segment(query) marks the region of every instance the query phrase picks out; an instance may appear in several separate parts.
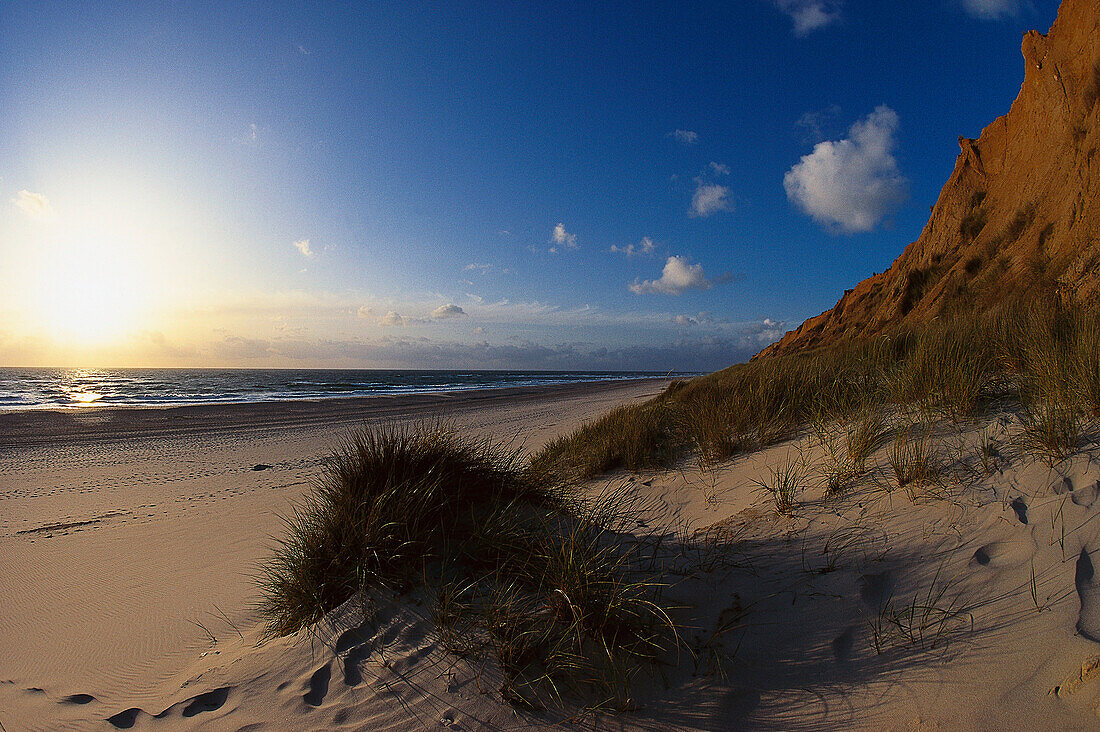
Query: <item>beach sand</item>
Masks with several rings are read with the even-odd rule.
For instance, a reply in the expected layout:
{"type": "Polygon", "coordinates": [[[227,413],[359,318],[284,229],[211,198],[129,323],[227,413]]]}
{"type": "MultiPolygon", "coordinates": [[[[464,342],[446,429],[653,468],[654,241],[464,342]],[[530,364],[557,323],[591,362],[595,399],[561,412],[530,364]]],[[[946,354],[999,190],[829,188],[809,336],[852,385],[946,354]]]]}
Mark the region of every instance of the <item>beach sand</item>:
{"type": "MultiPolygon", "coordinates": [[[[6,729],[111,728],[105,719],[134,706],[160,712],[185,681],[189,667],[222,642],[256,626],[254,570],[282,528],[280,518],[302,494],[343,433],[359,424],[444,417],[473,432],[529,450],[618,404],[652,396],[667,383],[664,379],[456,393],[157,409],[104,409],[0,414],[0,721],[6,729]]],[[[180,717],[199,728],[211,719],[180,717]]]]}
{"type": "Polygon", "coordinates": [[[58,441],[42,445],[29,421],[0,459],[0,588],[0,720],[6,729],[532,729],[574,727],[606,729],[925,730],[1097,729],[1100,725],[1100,456],[1094,435],[1068,460],[1048,460],[1027,445],[1019,413],[987,413],[975,424],[938,423],[930,444],[936,480],[899,486],[891,471],[892,438],[884,438],[861,477],[838,496],[823,493],[828,446],[809,431],[770,447],[711,465],[687,458],[669,470],[611,474],[577,488],[590,496],[617,489],[635,500],[625,540],[650,545],[680,628],[679,645],[658,672],[639,677],[629,711],[571,719],[562,709],[515,710],[501,698],[499,671],[445,653],[428,617],[430,600],[415,592],[379,605],[367,620],[352,599],[311,630],[262,643],[252,575],[293,500],[301,495],[343,429],[366,418],[430,417],[443,411],[479,434],[518,439],[529,450],[622,402],[655,395],[664,381],[460,396],[339,404],[339,421],[328,423],[329,405],[302,405],[296,418],[271,406],[197,414],[195,422],[133,430],[133,414],[108,414],[120,424],[77,434],[49,416],[58,441]],[[794,507],[781,515],[762,482],[787,459],[797,459],[801,476],[794,507]],[[262,410],[286,420],[273,427],[262,410]]]}

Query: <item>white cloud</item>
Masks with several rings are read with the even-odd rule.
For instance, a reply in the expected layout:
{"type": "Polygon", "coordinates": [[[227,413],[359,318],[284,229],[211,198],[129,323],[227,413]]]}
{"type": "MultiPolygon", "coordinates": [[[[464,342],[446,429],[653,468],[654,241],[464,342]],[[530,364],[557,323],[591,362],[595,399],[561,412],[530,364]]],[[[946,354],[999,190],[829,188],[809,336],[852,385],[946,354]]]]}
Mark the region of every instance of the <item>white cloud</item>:
{"type": "Polygon", "coordinates": [[[1020,0],[962,0],[962,4],[967,13],[977,18],[990,20],[1015,15],[1020,9],[1020,0]]]}
{"type": "Polygon", "coordinates": [[[674,324],[682,326],[693,326],[698,325],[698,321],[691,317],[682,314],[674,317],[672,321],[674,324]]]}
{"type": "Polygon", "coordinates": [[[895,111],[883,104],[866,118],[853,124],[846,139],[820,142],[784,175],[784,186],[789,200],[823,226],[847,233],[871,231],[906,199],[908,182],[901,174],[892,153],[899,120],[895,111]]]}
{"type": "Polygon", "coordinates": [[[650,255],[655,249],[655,244],[650,237],[647,236],[642,238],[637,245],[632,243],[622,247],[612,245],[609,250],[612,253],[620,253],[629,257],[637,255],[650,255]]]}
{"type": "Polygon", "coordinates": [[[293,242],[293,246],[304,256],[308,258],[313,256],[315,254],[311,248],[310,239],[301,239],[293,242]]]}
{"type": "Polygon", "coordinates": [[[357,317],[371,321],[375,325],[383,327],[403,327],[412,324],[416,320],[401,315],[393,309],[389,310],[383,315],[377,316],[373,308],[369,306],[360,306],[357,311],[357,317]]]}
{"type": "Polygon", "coordinates": [[[707,183],[700,179],[696,179],[697,186],[693,195],[689,215],[696,217],[704,217],[718,212],[732,210],[732,203],[729,199],[730,188],[714,183],[707,183]]]}
{"type": "Polygon", "coordinates": [[[445,319],[465,316],[466,314],[462,307],[452,303],[448,303],[434,309],[431,313],[431,318],[436,319],[445,319]]]}
{"type": "Polygon", "coordinates": [[[24,190],[20,190],[16,197],[10,202],[30,217],[36,219],[47,219],[53,216],[53,210],[48,200],[44,195],[24,190]]]}
{"type": "Polygon", "coordinates": [[[575,249],[579,248],[576,235],[566,231],[563,223],[559,222],[553,229],[551,237],[551,241],[556,244],[565,246],[568,249],[575,249]]]}
{"type": "Polygon", "coordinates": [[[816,30],[831,24],[840,19],[840,12],[841,0],[774,0],[776,7],[791,18],[794,24],[793,31],[796,36],[803,37],[816,30]]]}
{"type": "Polygon", "coordinates": [[[408,323],[408,319],[396,312],[397,311],[390,310],[378,320],[378,325],[385,327],[405,327],[408,323]]]}
{"type": "Polygon", "coordinates": [[[493,265],[488,263],[471,263],[466,265],[464,269],[466,271],[476,271],[481,274],[485,274],[493,269],[493,265]]]}
{"type": "Polygon", "coordinates": [[[708,166],[713,173],[717,175],[729,175],[731,171],[728,165],[721,163],[711,161],[708,166]]]}
{"type": "Polygon", "coordinates": [[[711,288],[716,282],[708,279],[701,264],[691,264],[686,257],[678,256],[670,256],[667,260],[660,278],[655,280],[636,281],[629,286],[629,290],[636,294],[655,294],[678,295],[690,289],[706,290],[711,288]]]}
{"type": "Polygon", "coordinates": [[[694,131],[679,129],[677,129],[667,134],[680,143],[690,145],[696,144],[699,140],[699,135],[694,131]]]}

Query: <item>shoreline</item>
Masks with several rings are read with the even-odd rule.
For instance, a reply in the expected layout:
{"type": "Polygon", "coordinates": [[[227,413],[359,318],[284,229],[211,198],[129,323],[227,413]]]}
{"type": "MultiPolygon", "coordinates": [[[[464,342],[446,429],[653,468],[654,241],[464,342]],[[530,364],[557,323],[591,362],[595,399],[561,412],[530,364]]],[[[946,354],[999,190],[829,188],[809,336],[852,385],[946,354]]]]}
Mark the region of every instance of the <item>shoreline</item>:
{"type": "Polygon", "coordinates": [[[336,396],[327,398],[164,406],[105,406],[70,409],[40,409],[0,413],[0,446],[11,449],[63,443],[92,443],[210,433],[267,430],[274,428],[301,428],[353,423],[367,420],[418,419],[546,398],[558,399],[575,397],[590,393],[610,393],[669,383],[669,377],[655,377],[532,386],[502,387],[417,393],[397,393],[362,396],[336,396]]]}

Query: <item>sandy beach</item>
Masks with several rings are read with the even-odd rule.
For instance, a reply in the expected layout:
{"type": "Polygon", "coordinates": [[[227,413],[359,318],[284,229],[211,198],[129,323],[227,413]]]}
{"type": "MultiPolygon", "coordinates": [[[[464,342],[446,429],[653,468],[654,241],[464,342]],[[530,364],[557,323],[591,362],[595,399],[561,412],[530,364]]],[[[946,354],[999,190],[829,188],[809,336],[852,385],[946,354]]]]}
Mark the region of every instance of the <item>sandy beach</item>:
{"type": "MultiPolygon", "coordinates": [[[[186,682],[189,667],[223,642],[256,629],[254,570],[281,529],[280,518],[302,494],[343,432],[362,423],[447,418],[473,433],[510,441],[518,448],[531,449],[620,403],[649,398],[667,383],[659,380],[429,395],[156,409],[91,409],[83,411],[0,414],[0,593],[0,721],[6,730],[111,728],[105,719],[132,707],[161,711],[186,682]]],[[[210,719],[180,718],[204,730],[210,719]]],[[[237,720],[226,720],[224,729],[238,729],[237,720]]]]}
{"type": "MultiPolygon", "coordinates": [[[[1099,712],[1100,593],[1095,574],[1100,456],[1094,446],[1054,462],[1029,448],[1018,409],[992,410],[973,422],[939,421],[931,438],[934,478],[900,488],[891,470],[891,440],[884,436],[867,458],[866,474],[847,492],[831,495],[826,484],[831,438],[806,428],[773,445],[716,463],[687,456],[668,470],[614,471],[574,488],[593,497],[616,490],[632,512],[619,540],[650,554],[678,628],[677,646],[656,672],[637,677],[628,709],[573,718],[568,706],[525,709],[503,699],[500,671],[450,651],[431,618],[433,598],[418,590],[388,598],[365,613],[354,597],[318,624],[281,638],[263,639],[255,576],[294,501],[301,499],[341,434],[356,424],[447,416],[472,434],[496,437],[528,452],[619,404],[646,400],[666,387],[662,380],[470,394],[302,404],[284,412],[277,405],[13,416],[15,438],[0,458],[0,587],[0,718],[5,730],[104,729],[551,729],[578,718],[603,730],[848,729],[874,730],[1095,729],[1099,712]],[[783,511],[765,484],[794,459],[801,488],[783,511]],[[105,428],[75,431],[73,422],[99,416],[105,428]],[[47,445],[34,438],[35,420],[55,435],[47,445]]],[[[891,411],[881,429],[888,436],[904,416],[891,411]]]]}

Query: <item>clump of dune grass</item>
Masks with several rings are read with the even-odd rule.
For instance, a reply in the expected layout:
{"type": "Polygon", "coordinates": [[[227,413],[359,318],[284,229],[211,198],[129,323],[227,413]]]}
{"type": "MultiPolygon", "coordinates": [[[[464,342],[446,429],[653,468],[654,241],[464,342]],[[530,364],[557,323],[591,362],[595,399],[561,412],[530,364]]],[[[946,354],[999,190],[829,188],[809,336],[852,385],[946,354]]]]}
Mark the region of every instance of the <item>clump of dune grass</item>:
{"type": "Polygon", "coordinates": [[[1079,449],[1081,426],[1078,411],[1074,406],[1063,401],[1047,399],[1037,397],[1029,400],[1025,407],[1023,422],[1026,445],[1051,464],[1069,457],[1079,449]]]}
{"type": "Polygon", "coordinates": [[[677,418],[674,427],[684,440],[697,455],[704,466],[726,459],[741,452],[751,451],[756,443],[756,434],[748,402],[736,398],[733,393],[713,387],[694,391],[673,411],[677,418]]]}
{"type": "Polygon", "coordinates": [[[885,433],[885,417],[882,407],[865,395],[860,395],[859,402],[842,405],[834,404],[823,404],[810,420],[811,429],[825,454],[819,470],[825,483],[825,496],[830,497],[842,493],[848,485],[866,473],[868,460],[881,443],[885,433]]]}
{"type": "Polygon", "coordinates": [[[910,499],[915,501],[918,496],[918,487],[922,484],[934,483],[939,475],[932,454],[929,431],[911,426],[897,430],[890,454],[890,467],[897,487],[905,490],[910,499]]]}
{"type": "Polygon", "coordinates": [[[908,353],[892,368],[888,378],[889,390],[893,401],[898,404],[916,406],[928,415],[942,413],[955,422],[967,421],[975,416],[983,396],[994,384],[995,363],[992,342],[973,326],[965,323],[955,323],[948,327],[937,325],[926,328],[922,332],[906,334],[908,353]]]}
{"type": "Polygon", "coordinates": [[[848,460],[855,475],[862,475],[866,470],[867,460],[882,442],[885,431],[885,419],[881,406],[873,404],[869,404],[860,408],[845,425],[845,438],[848,460]]]}
{"type": "Polygon", "coordinates": [[[476,532],[477,525],[508,507],[541,505],[552,501],[552,491],[529,480],[515,455],[487,441],[473,440],[442,424],[418,427],[388,426],[360,431],[346,437],[301,505],[285,520],[286,530],[274,559],[264,568],[264,612],[273,633],[286,634],[310,624],[366,585],[407,588],[426,562],[456,551],[456,542],[476,532]]]}
{"type": "Polygon", "coordinates": [[[941,565],[924,594],[915,593],[907,603],[891,596],[882,600],[875,615],[869,619],[871,646],[879,655],[889,646],[914,646],[924,649],[934,648],[948,640],[959,631],[972,631],[974,626],[974,616],[963,600],[961,593],[953,591],[953,582],[939,579],[943,568],[941,565]]]}
{"type": "Polygon", "coordinates": [[[844,443],[844,435],[828,414],[818,413],[810,423],[814,435],[824,454],[823,458],[818,464],[819,476],[824,484],[824,494],[827,498],[836,496],[844,492],[855,475],[855,471],[849,464],[848,453],[844,443]]]}
{"type": "Polygon", "coordinates": [[[534,471],[550,473],[563,480],[584,480],[618,468],[635,471],[646,468],[657,468],[667,466],[678,451],[682,438],[673,428],[674,417],[668,406],[660,400],[644,404],[618,407],[596,420],[584,424],[575,432],[552,441],[533,457],[531,464],[534,471]]]}
{"type": "Polygon", "coordinates": [[[789,515],[794,511],[798,504],[797,496],[802,487],[805,474],[805,463],[801,455],[789,450],[784,458],[768,469],[768,477],[764,479],[755,481],[758,487],[772,495],[778,513],[782,515],[789,515]]]}
{"type": "Polygon", "coordinates": [[[289,518],[273,557],[263,566],[261,610],[271,635],[285,635],[310,626],[354,596],[367,598],[417,592],[426,594],[443,649],[482,663],[495,659],[506,682],[500,693],[513,704],[536,705],[547,699],[580,699],[588,706],[623,708],[630,697],[630,683],[643,666],[676,644],[677,629],[665,608],[661,576],[642,571],[638,550],[613,529],[631,509],[622,495],[611,494],[586,505],[565,499],[554,476],[521,463],[516,453],[484,440],[471,439],[446,424],[387,426],[358,431],[344,440],[318,482],[289,518]]]}
{"type": "Polygon", "coordinates": [[[639,569],[636,554],[623,548],[622,541],[605,527],[588,521],[573,521],[562,535],[548,534],[537,545],[537,572],[512,583],[503,592],[508,601],[491,603],[486,626],[493,638],[496,656],[504,673],[509,696],[533,703],[545,689],[560,701],[567,690],[576,695],[586,694],[591,707],[624,711],[632,705],[632,680],[675,643],[676,628],[662,600],[664,585],[659,577],[639,569]]]}

